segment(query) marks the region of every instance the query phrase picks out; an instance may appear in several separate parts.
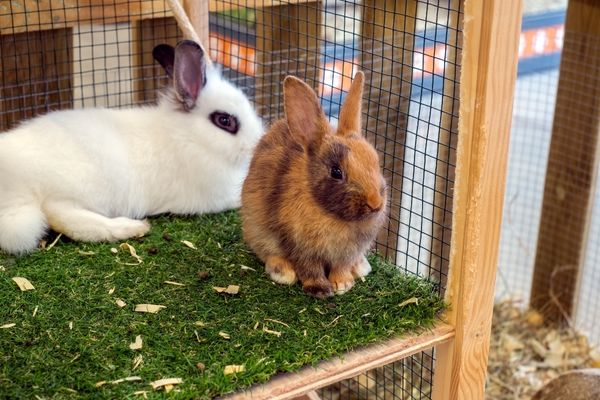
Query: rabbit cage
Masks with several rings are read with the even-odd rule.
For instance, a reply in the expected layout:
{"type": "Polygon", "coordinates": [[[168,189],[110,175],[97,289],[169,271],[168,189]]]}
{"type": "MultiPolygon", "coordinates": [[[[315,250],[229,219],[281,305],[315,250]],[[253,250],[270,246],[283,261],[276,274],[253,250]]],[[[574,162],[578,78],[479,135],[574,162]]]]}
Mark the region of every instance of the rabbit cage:
{"type": "MultiPolygon", "coordinates": [[[[330,119],[335,121],[344,94],[356,69],[366,72],[366,83],[363,107],[365,133],[378,149],[390,190],[389,218],[377,241],[377,250],[407,273],[426,276],[438,283],[439,290],[453,306],[435,328],[420,335],[394,339],[350,353],[310,369],[282,376],[238,395],[266,398],[289,398],[305,395],[333,398],[468,399],[483,398],[512,103],[521,16],[520,1],[430,0],[198,0],[182,2],[185,10],[212,59],[223,66],[225,74],[247,92],[266,124],[282,115],[281,81],[288,74],[298,75],[315,88],[330,119]]],[[[183,37],[167,1],[71,0],[20,1],[0,2],[0,131],[7,130],[20,121],[51,110],[87,107],[124,107],[154,102],[157,91],[166,83],[159,66],[152,60],[152,48],[159,43],[174,44],[183,37]]]]}
{"type": "Polygon", "coordinates": [[[522,53],[516,90],[509,157],[508,174],[501,239],[497,288],[497,298],[511,297],[523,301],[541,313],[546,321],[561,325],[568,324],[585,334],[593,345],[600,345],[600,318],[598,304],[600,241],[600,188],[598,184],[600,89],[600,3],[592,1],[571,0],[559,2],[557,10],[538,10],[524,17],[522,53]]]}

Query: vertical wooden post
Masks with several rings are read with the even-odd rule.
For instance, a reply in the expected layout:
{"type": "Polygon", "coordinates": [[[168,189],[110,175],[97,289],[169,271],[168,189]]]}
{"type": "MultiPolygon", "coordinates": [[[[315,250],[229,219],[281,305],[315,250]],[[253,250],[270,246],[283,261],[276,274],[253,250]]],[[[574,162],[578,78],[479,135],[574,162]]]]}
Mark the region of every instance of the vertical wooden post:
{"type": "Polygon", "coordinates": [[[412,78],[412,66],[417,5],[416,0],[363,0],[363,7],[361,33],[363,38],[361,45],[361,64],[366,79],[364,111],[367,115],[366,120],[366,132],[378,150],[382,159],[383,171],[390,188],[390,203],[388,224],[381,232],[377,240],[377,251],[394,263],[397,257],[398,238],[400,223],[400,205],[402,189],[404,154],[412,78]]]}
{"type": "Polygon", "coordinates": [[[600,4],[593,0],[571,0],[568,5],[552,136],[548,162],[534,273],[530,300],[531,306],[541,311],[547,321],[564,322],[569,319],[573,310],[578,277],[582,262],[586,235],[590,218],[590,198],[594,195],[593,186],[598,164],[598,140],[600,125],[600,4]]]}
{"type": "Polygon", "coordinates": [[[73,42],[72,32],[71,28],[48,30],[0,35],[0,132],[10,128],[20,121],[53,110],[71,108],[73,99],[72,84],[73,42]]]}
{"type": "Polygon", "coordinates": [[[452,234],[449,287],[446,294],[451,307],[446,317],[455,328],[455,338],[451,343],[438,348],[432,398],[442,400],[483,399],[493,306],[495,277],[505,183],[512,106],[517,67],[522,4],[520,0],[465,0],[465,6],[461,70],[459,128],[452,234]]]}
{"type": "Polygon", "coordinates": [[[132,68],[134,76],[134,94],[136,103],[151,103],[156,100],[158,91],[167,85],[168,80],[166,74],[160,65],[153,59],[152,52],[153,48],[159,44],[168,44],[175,46],[180,36],[179,30],[176,21],[170,17],[161,18],[142,19],[135,22],[133,27],[135,52],[134,50],[134,59],[132,68]]]}
{"type": "Polygon", "coordinates": [[[296,75],[306,80],[308,84],[317,90],[318,84],[320,61],[320,41],[321,1],[265,7],[256,10],[256,38],[257,72],[255,82],[255,98],[257,109],[260,115],[268,122],[280,117],[282,113],[282,82],[285,76],[289,74],[296,75]]]}

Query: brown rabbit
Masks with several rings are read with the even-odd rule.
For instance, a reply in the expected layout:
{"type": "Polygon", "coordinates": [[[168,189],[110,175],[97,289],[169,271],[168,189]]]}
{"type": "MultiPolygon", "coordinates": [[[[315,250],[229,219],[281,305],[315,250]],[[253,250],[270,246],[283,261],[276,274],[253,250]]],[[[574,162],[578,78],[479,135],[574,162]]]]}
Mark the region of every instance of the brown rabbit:
{"type": "Polygon", "coordinates": [[[308,294],[321,298],[346,292],[353,286],[355,277],[367,276],[371,268],[365,256],[386,216],[387,186],[380,170],[377,152],[361,134],[361,108],[364,74],[358,71],[342,108],[337,131],[330,126],[314,91],[305,83],[297,78],[289,76],[283,81],[285,118],[274,123],[255,149],[248,175],[243,185],[241,211],[244,239],[265,264],[266,271],[273,281],[284,284],[294,284],[298,278],[308,294]]]}

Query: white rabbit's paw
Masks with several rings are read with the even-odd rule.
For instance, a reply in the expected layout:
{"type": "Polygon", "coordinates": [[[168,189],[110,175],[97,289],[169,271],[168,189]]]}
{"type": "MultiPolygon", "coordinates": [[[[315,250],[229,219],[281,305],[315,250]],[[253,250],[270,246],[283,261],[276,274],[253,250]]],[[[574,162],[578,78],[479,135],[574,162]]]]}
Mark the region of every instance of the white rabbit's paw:
{"type": "Polygon", "coordinates": [[[110,230],[114,240],[122,240],[134,237],[139,237],[143,236],[148,232],[150,228],[150,224],[145,220],[135,220],[123,217],[120,217],[111,219],[111,225],[110,230]]]}

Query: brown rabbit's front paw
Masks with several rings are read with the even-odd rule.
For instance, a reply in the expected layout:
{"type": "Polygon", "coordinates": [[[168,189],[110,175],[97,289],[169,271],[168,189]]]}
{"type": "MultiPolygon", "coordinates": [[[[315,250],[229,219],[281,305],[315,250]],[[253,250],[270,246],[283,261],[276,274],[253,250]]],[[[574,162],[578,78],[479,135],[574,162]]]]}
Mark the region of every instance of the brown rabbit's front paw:
{"type": "Polygon", "coordinates": [[[321,299],[333,296],[334,292],[330,282],[325,279],[322,280],[307,280],[303,282],[303,288],[304,292],[314,297],[321,299]]]}
{"type": "Polygon", "coordinates": [[[291,285],[297,282],[297,277],[292,265],[292,264],[285,259],[281,257],[275,256],[270,256],[266,261],[265,270],[273,281],[280,284],[291,285]]]}
{"type": "Polygon", "coordinates": [[[351,289],[354,285],[355,281],[352,273],[350,269],[332,269],[329,275],[329,280],[335,292],[335,294],[339,295],[345,293],[351,289]]]}

